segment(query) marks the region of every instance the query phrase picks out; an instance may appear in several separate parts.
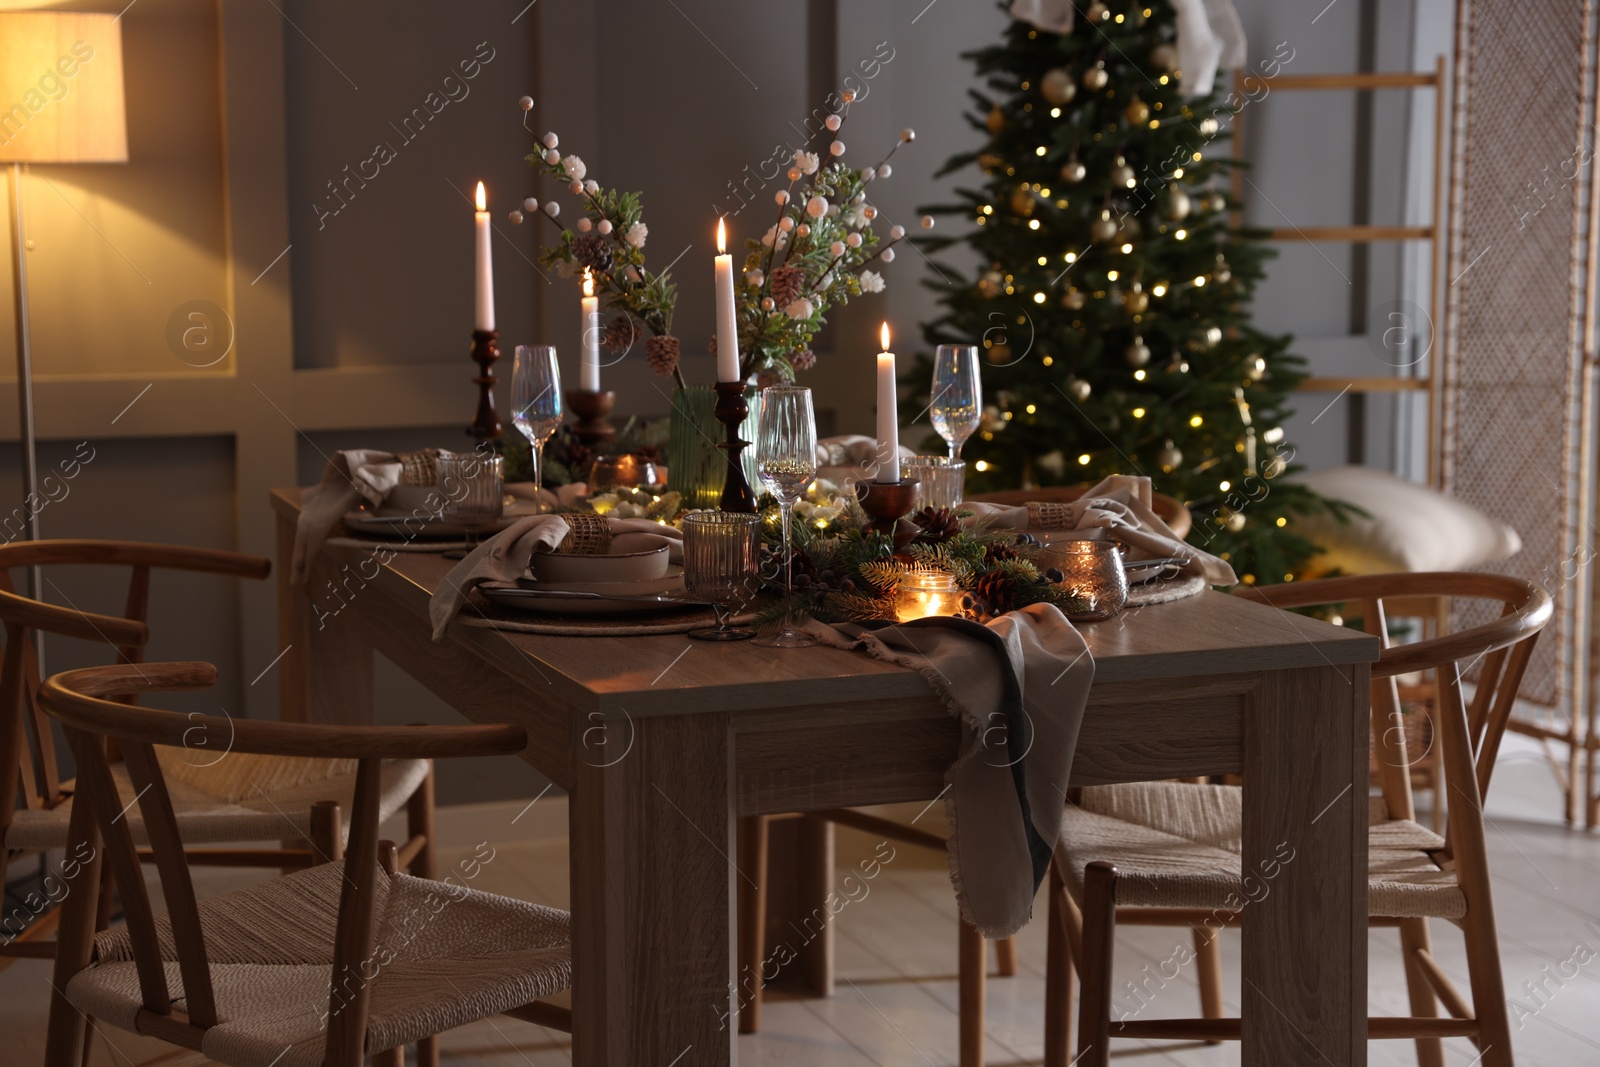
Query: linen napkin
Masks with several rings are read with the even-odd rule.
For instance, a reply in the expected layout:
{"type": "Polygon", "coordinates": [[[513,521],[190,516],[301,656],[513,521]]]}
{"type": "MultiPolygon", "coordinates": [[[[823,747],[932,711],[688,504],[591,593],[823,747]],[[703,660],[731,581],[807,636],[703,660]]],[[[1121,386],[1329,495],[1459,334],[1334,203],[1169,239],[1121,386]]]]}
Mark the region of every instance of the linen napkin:
{"type": "Polygon", "coordinates": [[[1084,639],[1055,605],[1035,604],[983,623],[951,618],[926,618],[904,623],[826,624],[811,620],[805,627],[835,647],[863,649],[876,658],[921,672],[961,724],[961,749],[946,774],[945,809],[951,830],[946,859],[962,916],[991,940],[1010,936],[1026,925],[1057,840],[1077,738],[1095,668],[1084,639]]]}
{"type": "Polygon", "coordinates": [[[1182,558],[1180,573],[1204,576],[1213,585],[1232,585],[1238,581],[1230,564],[1181,540],[1153,510],[1153,492],[1149,477],[1112,475],[1085,492],[1082,497],[1069,503],[1033,503],[1011,506],[965,501],[959,507],[974,511],[974,520],[998,528],[1041,531],[1085,531],[1102,528],[1135,551],[1135,558],[1182,558]]]}
{"type": "Polygon", "coordinates": [[[520,520],[484,541],[451,570],[430,600],[429,611],[433,641],[441,641],[454,617],[458,614],[472,589],[489,582],[512,583],[527,574],[531,556],[537,551],[571,550],[604,553],[610,535],[628,532],[645,532],[659,534],[677,541],[669,550],[669,561],[682,562],[681,531],[647,519],[613,519],[585,513],[563,515],[533,515],[520,520]],[[588,543],[578,546],[562,545],[570,535],[588,543]]]}

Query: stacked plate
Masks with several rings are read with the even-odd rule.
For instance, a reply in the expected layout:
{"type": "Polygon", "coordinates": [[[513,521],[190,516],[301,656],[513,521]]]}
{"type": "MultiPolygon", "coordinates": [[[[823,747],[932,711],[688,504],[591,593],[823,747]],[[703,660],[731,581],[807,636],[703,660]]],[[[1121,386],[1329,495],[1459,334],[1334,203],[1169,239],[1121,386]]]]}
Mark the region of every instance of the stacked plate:
{"type": "Polygon", "coordinates": [[[494,603],[517,610],[567,614],[616,614],[674,610],[697,604],[685,596],[683,566],[668,562],[673,540],[661,534],[629,532],[614,536],[608,554],[535,553],[530,563],[530,575],[511,585],[483,585],[483,594],[494,603]]]}

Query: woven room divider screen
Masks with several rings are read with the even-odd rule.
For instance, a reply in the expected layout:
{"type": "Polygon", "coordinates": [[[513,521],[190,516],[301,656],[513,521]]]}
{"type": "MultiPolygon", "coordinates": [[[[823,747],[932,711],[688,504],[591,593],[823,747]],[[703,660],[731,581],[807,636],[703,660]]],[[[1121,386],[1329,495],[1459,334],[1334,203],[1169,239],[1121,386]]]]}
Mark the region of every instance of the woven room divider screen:
{"type": "Polygon", "coordinates": [[[1591,375],[1594,359],[1595,248],[1593,159],[1595,5],[1589,0],[1458,0],[1451,166],[1451,209],[1443,349],[1442,484],[1446,491],[1515,527],[1524,539],[1521,553],[1496,568],[1548,588],[1557,602],[1554,622],[1541,639],[1521,691],[1527,706],[1518,712],[1512,729],[1541,739],[1568,794],[1567,820],[1596,823],[1594,671],[1588,636],[1594,590],[1589,563],[1596,555],[1591,470],[1594,459],[1591,375]]]}

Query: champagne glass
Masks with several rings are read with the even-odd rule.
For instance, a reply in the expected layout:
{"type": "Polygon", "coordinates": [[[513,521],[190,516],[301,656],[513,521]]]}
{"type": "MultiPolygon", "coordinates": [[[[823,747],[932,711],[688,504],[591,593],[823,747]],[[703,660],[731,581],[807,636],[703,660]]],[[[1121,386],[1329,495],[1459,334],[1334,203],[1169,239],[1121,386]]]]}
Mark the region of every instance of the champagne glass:
{"type": "Polygon", "coordinates": [[[962,446],[979,425],[982,409],[982,398],[978,355],[976,346],[944,344],[936,347],[930,409],[931,421],[936,431],[949,445],[951,460],[959,460],[962,446]]]}
{"type": "Polygon", "coordinates": [[[693,512],[684,515],[682,521],[685,587],[689,596],[711,603],[716,616],[717,626],[688,631],[689,638],[714,641],[732,641],[754,638],[756,632],[750,629],[729,627],[729,617],[733,611],[744,606],[755,594],[759,583],[760,521],[759,515],[721,512],[693,512]]]}
{"type": "Polygon", "coordinates": [[[515,350],[512,389],[512,420],[515,427],[530,443],[533,452],[532,463],[535,492],[534,505],[537,513],[545,510],[542,498],[542,454],[544,444],[563,422],[564,406],[559,367],[554,345],[518,345],[515,350]]]}
{"type": "Polygon", "coordinates": [[[759,637],[755,643],[765,646],[786,648],[807,647],[819,642],[815,636],[794,627],[792,604],[792,552],[791,529],[793,507],[815,478],[817,435],[810,388],[791,385],[777,385],[764,390],[755,444],[759,476],[764,486],[779,502],[782,516],[782,540],[785,565],[785,616],[782,629],[775,634],[759,637]]]}

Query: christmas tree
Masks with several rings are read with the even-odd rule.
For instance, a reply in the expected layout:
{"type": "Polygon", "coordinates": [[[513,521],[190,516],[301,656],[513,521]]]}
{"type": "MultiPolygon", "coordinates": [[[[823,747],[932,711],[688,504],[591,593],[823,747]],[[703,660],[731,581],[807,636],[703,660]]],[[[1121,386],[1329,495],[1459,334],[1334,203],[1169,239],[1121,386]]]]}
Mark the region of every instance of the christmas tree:
{"type": "MultiPolygon", "coordinates": [[[[1074,26],[1059,34],[1013,19],[1003,43],[968,53],[983,81],[968,119],[984,138],[980,149],[951,158],[941,175],[976,163],[984,178],[981,188],[959,188],[959,202],[926,209],[969,223],[967,236],[925,239],[930,255],[959,244],[977,252],[975,277],[939,261],[942,314],[924,330],[929,343],[981,343],[986,407],[982,423],[965,448],[969,490],[1093,483],[1112,473],[1148,473],[1157,489],[1186,502],[1195,517],[1189,540],[1231,561],[1245,583],[1288,581],[1303,569],[1315,549],[1294,532],[1294,518],[1330,505],[1282,477],[1293,470],[1293,448],[1283,439],[1290,392],[1305,374],[1287,336],[1270,336],[1252,327],[1247,306],[1269,257],[1262,233],[1238,226],[1224,181],[1234,164],[1227,149],[1227,121],[1237,104],[1218,91],[1187,97],[1177,62],[1176,15],[1166,0],[1081,6],[1074,26]]],[[[905,380],[926,400],[930,369],[923,359],[905,380]]]]}

